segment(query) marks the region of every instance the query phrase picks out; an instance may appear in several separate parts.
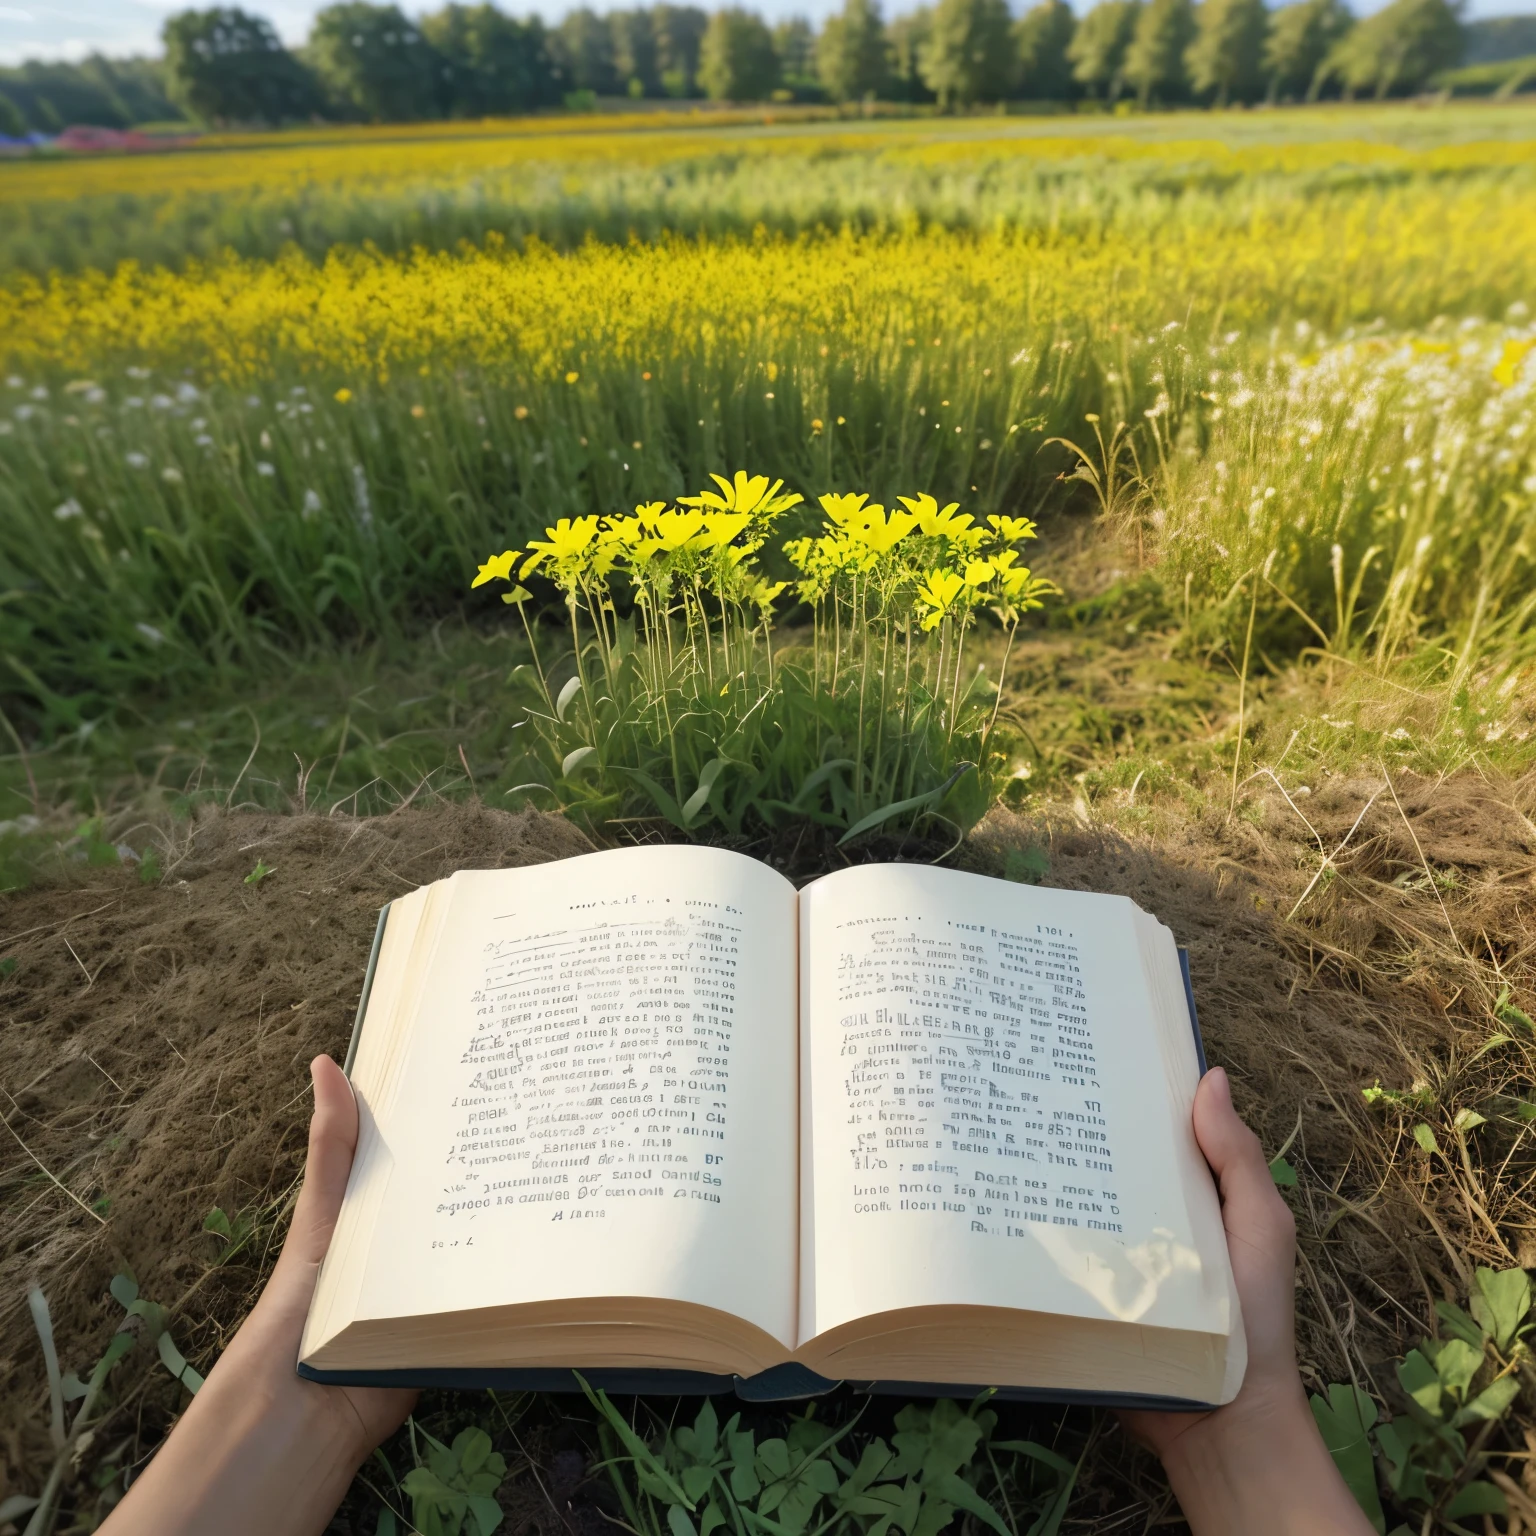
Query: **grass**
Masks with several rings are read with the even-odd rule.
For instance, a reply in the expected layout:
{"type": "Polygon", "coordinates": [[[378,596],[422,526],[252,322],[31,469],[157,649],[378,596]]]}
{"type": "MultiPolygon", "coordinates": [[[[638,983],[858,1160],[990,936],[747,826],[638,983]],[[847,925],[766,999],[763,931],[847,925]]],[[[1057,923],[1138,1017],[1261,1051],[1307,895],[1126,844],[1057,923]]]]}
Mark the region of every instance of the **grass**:
{"type": "MultiPolygon", "coordinates": [[[[1536,116],[1513,104],[1052,120],[534,122],[216,139],[175,158],[0,165],[0,886],[57,862],[108,871],[208,805],[371,812],[442,798],[564,806],[614,837],[692,836],[835,862],[839,838],[917,827],[933,856],[1001,800],[966,852],[1012,878],[1115,882],[1150,857],[1149,901],[1178,886],[1173,848],[1215,874],[1182,915],[1192,932],[1221,904],[1210,975],[1269,1150],[1289,1159],[1318,1308],[1303,1319],[1310,1387],[1363,1382],[1381,1403],[1435,1311],[1482,1285],[1466,1252],[1497,1270],[1527,1256],[1529,942],[1519,936],[1521,778],[1536,764],[1536,328],[1536,239],[1530,219],[1536,116]],[[1003,547],[892,527],[837,497],[861,491],[893,511],[924,490],[969,516],[1038,522],[1028,563],[1064,590],[1035,612],[1005,599],[1003,547]],[[690,508],[681,500],[737,466],[774,471],[795,504],[690,508]],[[1272,1058],[1242,1031],[1282,997],[1298,1030],[1272,1058]],[[1385,1318],[1353,1312],[1348,1341],[1329,1328],[1385,1274],[1385,1318]],[[1386,1057],[1370,1008],[1414,1025],[1386,1057]],[[1389,1275],[1376,1241],[1363,1210],[1409,1254],[1389,1275]],[[1266,992],[1222,956],[1278,968],[1266,992]],[[1386,1092],[1357,1099],[1367,1056],[1386,1092]]],[[[463,1481],[488,1453],[461,1410],[432,1404],[417,1436],[390,1447],[389,1498],[403,1514],[412,1473],[463,1481]]],[[[1431,1530],[1501,1439],[1392,1496],[1431,1530]]],[[[1082,1508],[1115,1520],[1096,1426],[1060,1428],[1082,1508]]],[[[1509,1350],[1490,1333],[1440,1381],[1442,1429],[1509,1350]]],[[[241,900],[282,902],[298,850],[238,853],[241,900]]],[[[696,1436],[625,1445],[633,1466],[715,1452],[696,1436]]],[[[494,1404],[477,1428],[511,1458],[517,1420],[494,1404]]]]}

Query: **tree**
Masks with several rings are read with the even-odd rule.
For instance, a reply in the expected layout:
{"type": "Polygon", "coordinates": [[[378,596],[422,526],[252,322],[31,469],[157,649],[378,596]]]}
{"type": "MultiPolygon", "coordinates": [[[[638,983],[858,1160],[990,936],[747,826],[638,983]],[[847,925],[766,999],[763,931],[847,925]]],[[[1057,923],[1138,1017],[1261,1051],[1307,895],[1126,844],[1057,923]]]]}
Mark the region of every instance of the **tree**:
{"type": "Polygon", "coordinates": [[[1263,68],[1268,80],[1269,99],[1316,97],[1325,79],[1325,64],[1355,21],[1343,0],[1297,0],[1278,9],[1272,14],[1263,54],[1263,68]]]}
{"type": "Polygon", "coordinates": [[[1093,95],[1114,103],[1124,88],[1126,58],[1140,12],[1140,0],[1100,0],[1080,21],[1067,50],[1067,57],[1073,63],[1073,78],[1093,95]]]}
{"type": "Polygon", "coordinates": [[[1337,44],[1325,68],[1341,81],[1347,93],[1368,92],[1378,98],[1421,91],[1435,73],[1459,64],[1465,42],[1459,5],[1443,0],[1395,0],[1360,22],[1337,44]]]}
{"type": "Polygon", "coordinates": [[[816,63],[819,77],[833,99],[842,102],[856,101],[885,92],[889,72],[887,37],[879,0],[846,0],[843,10],[826,21],[816,51],[816,63]]]}
{"type": "Polygon", "coordinates": [[[710,99],[740,101],[766,100],[779,82],[779,66],[771,34],[759,15],[737,8],[718,10],[710,19],[701,44],[699,79],[710,99]]]}
{"type": "Polygon", "coordinates": [[[817,37],[810,21],[803,16],[792,16],[776,23],[772,29],[772,42],[777,59],[781,85],[790,89],[797,97],[821,95],[816,76],[817,37]]]}
{"type": "Polygon", "coordinates": [[[1150,0],[1140,11],[1125,59],[1124,72],[1126,82],[1135,89],[1141,106],[1180,100],[1188,95],[1188,79],[1185,66],[1185,54],[1194,38],[1195,24],[1191,0],[1150,0]]]}
{"type": "Polygon", "coordinates": [[[26,121],[16,104],[6,94],[0,93],[0,136],[12,138],[21,138],[27,131],[26,121]]]}
{"type": "Polygon", "coordinates": [[[305,50],[309,63],[339,110],[354,112],[372,121],[403,121],[435,116],[442,63],[421,32],[393,5],[373,5],[361,0],[345,0],[322,10],[316,15],[305,50]]]}
{"type": "Polygon", "coordinates": [[[441,99],[444,111],[454,117],[479,117],[523,112],[559,101],[560,91],[542,22],[535,18],[522,23],[488,3],[472,5],[450,4],[422,20],[422,31],[440,58],[441,99]]]}
{"type": "Polygon", "coordinates": [[[585,6],[569,11],[551,35],[553,51],[561,68],[566,89],[610,96],[619,92],[620,84],[615,65],[612,33],[605,18],[585,6]]]}
{"type": "Polygon", "coordinates": [[[695,94],[702,40],[709,19],[703,10],[693,7],[662,4],[654,7],[651,12],[660,80],[667,95],[680,98],[695,94]]]}
{"type": "Polygon", "coordinates": [[[260,122],[272,124],[310,114],[318,104],[318,92],[308,72],[283,46],[269,21],[232,7],[217,7],[202,11],[189,10],[169,17],[163,26],[166,90],[172,101],[191,117],[210,122],[260,122]]]}
{"type": "Polygon", "coordinates": [[[922,77],[921,62],[932,29],[932,11],[926,5],[897,16],[887,25],[888,87],[892,99],[907,102],[930,102],[935,98],[922,77]]]}
{"type": "Polygon", "coordinates": [[[1016,23],[1013,30],[1018,70],[1018,94],[1022,99],[1036,101],[1068,101],[1076,94],[1076,84],[1068,52],[1077,28],[1075,14],[1065,0],[1041,0],[1016,23]]]}
{"type": "Polygon", "coordinates": [[[656,32],[650,14],[643,9],[614,11],[608,15],[616,80],[634,97],[653,97],[662,94],[656,32]]]}
{"type": "Polygon", "coordinates": [[[1264,0],[1203,0],[1196,12],[1196,34],[1187,51],[1186,62],[1190,83],[1196,92],[1214,95],[1217,107],[1226,107],[1230,101],[1253,101],[1261,95],[1263,78],[1263,53],[1269,18],[1264,0]]]}
{"type": "Polygon", "coordinates": [[[1011,72],[1010,19],[1005,0],[940,0],[933,13],[931,30],[920,60],[924,80],[945,110],[956,106],[1003,99],[1008,93],[1011,72]]]}

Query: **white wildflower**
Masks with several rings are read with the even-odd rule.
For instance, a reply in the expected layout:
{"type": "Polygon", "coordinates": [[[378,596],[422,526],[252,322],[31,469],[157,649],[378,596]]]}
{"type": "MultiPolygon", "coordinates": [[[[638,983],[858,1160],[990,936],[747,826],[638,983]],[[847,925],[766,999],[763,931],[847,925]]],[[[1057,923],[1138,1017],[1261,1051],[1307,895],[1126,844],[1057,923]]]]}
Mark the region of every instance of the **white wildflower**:
{"type": "Polygon", "coordinates": [[[255,467],[258,474],[263,477],[271,477],[275,475],[275,468],[269,461],[257,461],[255,467]]]}
{"type": "Polygon", "coordinates": [[[58,520],[63,521],[82,516],[84,509],[77,500],[71,498],[56,506],[53,510],[53,516],[58,520]]]}
{"type": "Polygon", "coordinates": [[[136,450],[125,453],[125,462],[131,467],[137,469],[146,468],[149,464],[148,455],[136,450]]]}

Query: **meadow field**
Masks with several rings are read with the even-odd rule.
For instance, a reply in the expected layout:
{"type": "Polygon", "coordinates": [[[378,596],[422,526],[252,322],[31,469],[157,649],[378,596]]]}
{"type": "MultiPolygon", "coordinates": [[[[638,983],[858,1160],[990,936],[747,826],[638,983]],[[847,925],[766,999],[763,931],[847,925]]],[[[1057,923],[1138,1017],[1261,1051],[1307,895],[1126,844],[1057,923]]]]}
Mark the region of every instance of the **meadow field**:
{"type": "MultiPolygon", "coordinates": [[[[1197,994],[1302,1225],[1304,1374],[1341,1465],[1382,1530],[1536,1530],[1536,1372],[1518,1335],[1530,1303],[1536,980],[1530,922],[1536,842],[1536,111],[1514,105],[1394,106],[1046,119],[679,114],[213,137],[182,153],[0,164],[0,884],[43,891],[45,928],[94,879],[157,901],[175,866],[211,901],[283,900],[277,881],[236,879],[232,851],[189,856],[217,808],[305,813],[261,833],[298,866],[297,827],[434,802],[432,830],[399,859],[427,879],[468,834],[452,803],[563,812],[597,840],[658,835],[729,841],[807,876],[866,847],[1169,901],[1196,935],[1197,994]]],[[[1168,1496],[1107,1420],[1077,1410],[1030,1429],[1051,1451],[975,1474],[1008,1534],[1147,1529],[1168,1496]]],[[[13,1135],[27,1155],[0,1182],[16,1231],[0,1254],[0,1316],[20,1330],[36,1252],[76,1254],[63,1235],[114,1194],[72,1111],[27,1100],[17,1079],[13,1135]]],[[[40,1508],[60,1529],[89,1530],[182,1388],[151,1360],[120,1399],[154,1407],[137,1440],[69,1463],[40,1508]]],[[[205,1369],[281,1224],[283,1180],[271,1165],[251,1176],[242,1259],[170,1328],[205,1369]]],[[[0,1514],[65,1463],[26,1346],[13,1355],[0,1514]]],[[[63,1028],[76,1005],[42,980],[19,905],[0,940],[0,1009],[63,1028]]],[[[611,1428],[501,1401],[483,1432],[525,1423],[533,1472],[611,1428]]],[[[43,1274],[77,1355],[103,1347],[101,1303],[43,1274]]],[[[469,1421],[449,1398],[423,1418],[446,1445],[469,1421]]],[[[386,1491],[358,1489],[348,1529],[369,1529],[386,1491]]],[[[646,1495],[624,1515],[644,1533],[669,1519],[646,1495]]],[[[122,1198],[114,1252],[132,1257],[122,1198]]]]}

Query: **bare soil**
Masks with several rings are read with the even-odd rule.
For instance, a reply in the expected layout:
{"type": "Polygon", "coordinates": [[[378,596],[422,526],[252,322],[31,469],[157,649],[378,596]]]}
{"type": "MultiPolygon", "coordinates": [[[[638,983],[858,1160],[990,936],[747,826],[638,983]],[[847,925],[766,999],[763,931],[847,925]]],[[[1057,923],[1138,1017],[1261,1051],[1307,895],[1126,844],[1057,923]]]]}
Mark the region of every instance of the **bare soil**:
{"type": "MultiPolygon", "coordinates": [[[[1536,995],[1536,782],[1505,783],[1468,775],[1453,781],[1327,781],[1303,800],[1258,786],[1232,814],[1110,801],[1024,817],[997,811],[956,856],[956,863],[997,874],[1046,861],[1045,884],[1125,893],[1162,919],[1189,950],[1208,1057],[1232,1071],[1239,1106],[1273,1155],[1290,1137],[1303,1253],[1299,1340],[1309,1386],[1355,1378],[1391,1399],[1391,1360],[1433,1327],[1433,1300],[1465,1297],[1474,1262],[1536,1264],[1536,1227],[1524,1186],[1536,1172],[1529,1129],[1496,1106],[1534,1097],[1529,1040],[1477,1052],[1500,1032],[1499,993],[1529,1013],[1536,995]],[[1412,1115],[1368,1106],[1359,1091],[1377,1081],[1396,1088],[1428,1083],[1445,1159],[1426,1157],[1410,1139],[1412,1115]],[[1461,1149],[1446,1124],[1463,1104],[1488,1117],[1461,1149]]],[[[302,1161],[311,1056],[344,1051],[379,906],[457,868],[526,865],[590,850],[589,840],[559,817],[439,803],[376,818],[217,813],[161,833],[159,879],[143,884],[134,866],[72,869],[0,903],[0,1378],[0,1497],[36,1491],[52,1460],[44,1365],[26,1305],[29,1284],[45,1291],[64,1370],[89,1367],[122,1317],[107,1282],[130,1267],[145,1295],[170,1307],[175,1341],[205,1371],[248,1308],[280,1241],[302,1161]],[[203,1222],[213,1208],[250,1218],[252,1238],[231,1262],[203,1222]],[[248,884],[259,859],[272,872],[248,884]]],[[[607,1526],[581,1488],[586,1454],[552,1416],[504,1490],[510,1536],[607,1526]]],[[[151,1453],[178,1409],[180,1389],[148,1354],[131,1358],[67,1506],[88,1529],[92,1457],[128,1466],[151,1453]]],[[[1110,1427],[1083,1482],[1074,1529],[1122,1529],[1131,1508],[1156,1521],[1168,1502],[1154,1469],[1110,1427]]]]}

